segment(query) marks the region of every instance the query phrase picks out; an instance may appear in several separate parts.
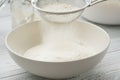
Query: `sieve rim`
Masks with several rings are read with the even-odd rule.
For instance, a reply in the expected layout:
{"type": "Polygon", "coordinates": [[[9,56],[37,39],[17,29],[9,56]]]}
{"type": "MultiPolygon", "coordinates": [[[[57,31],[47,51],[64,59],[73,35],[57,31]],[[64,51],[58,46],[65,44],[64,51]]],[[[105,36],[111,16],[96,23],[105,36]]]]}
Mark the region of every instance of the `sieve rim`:
{"type": "Polygon", "coordinates": [[[69,14],[79,12],[83,10],[89,6],[90,6],[91,0],[87,0],[85,5],[82,7],[78,9],[69,11],[57,12],[56,12],[45,10],[37,6],[35,1],[37,0],[31,0],[31,5],[32,3],[33,8],[39,10],[41,12],[52,14],[60,15],[63,14],[69,14]],[[88,1],[88,2],[87,3],[87,1],[88,1]]]}

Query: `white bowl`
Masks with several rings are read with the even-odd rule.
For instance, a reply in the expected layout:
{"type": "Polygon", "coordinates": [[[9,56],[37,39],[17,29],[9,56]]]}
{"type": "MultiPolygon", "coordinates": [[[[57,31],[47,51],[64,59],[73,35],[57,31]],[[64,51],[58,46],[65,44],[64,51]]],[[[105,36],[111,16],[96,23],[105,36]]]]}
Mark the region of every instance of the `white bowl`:
{"type": "Polygon", "coordinates": [[[40,30],[39,32],[41,25],[40,27],[41,22],[40,21],[36,21],[36,22],[29,23],[17,28],[12,31],[7,35],[6,40],[5,42],[8,49],[12,58],[13,58],[16,63],[29,72],[43,77],[58,79],[59,78],[67,78],[75,76],[88,70],[92,68],[99,63],[105,54],[108,48],[110,41],[109,35],[102,29],[99,27],[95,25],[85,22],[81,22],[77,21],[72,24],[73,26],[78,28],[78,30],[76,30],[78,34],[78,37],[80,37],[87,41],[92,45],[98,50],[95,55],[93,55],[89,57],[82,59],[70,61],[60,62],[51,62],[41,61],[33,60],[26,58],[22,56],[25,52],[28,49],[38,44],[40,44],[40,40],[39,36],[40,34],[40,30]]]}
{"type": "Polygon", "coordinates": [[[92,6],[86,9],[84,10],[86,11],[84,11],[82,16],[88,20],[93,22],[101,24],[114,25],[119,25],[120,23],[120,9],[119,11],[120,7],[120,1],[118,0],[107,0],[109,1],[102,2],[98,4],[92,6]]]}

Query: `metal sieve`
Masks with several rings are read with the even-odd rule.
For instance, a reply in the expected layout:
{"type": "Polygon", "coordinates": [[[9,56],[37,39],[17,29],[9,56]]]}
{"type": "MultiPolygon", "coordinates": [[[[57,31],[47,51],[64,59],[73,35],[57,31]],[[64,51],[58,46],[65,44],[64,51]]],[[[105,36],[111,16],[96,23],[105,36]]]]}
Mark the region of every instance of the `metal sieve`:
{"type": "Polygon", "coordinates": [[[86,8],[93,5],[99,3],[100,2],[107,1],[105,0],[32,0],[31,2],[33,7],[38,11],[41,17],[45,20],[50,22],[61,23],[68,23],[73,21],[77,19],[81,15],[85,8],[86,8]],[[73,10],[65,11],[58,12],[56,11],[51,11],[52,9],[51,10],[47,10],[43,9],[43,7],[49,5],[50,4],[54,4],[55,3],[63,3],[68,4],[72,6],[76,6],[78,8],[74,10],[73,8],[73,10]]]}

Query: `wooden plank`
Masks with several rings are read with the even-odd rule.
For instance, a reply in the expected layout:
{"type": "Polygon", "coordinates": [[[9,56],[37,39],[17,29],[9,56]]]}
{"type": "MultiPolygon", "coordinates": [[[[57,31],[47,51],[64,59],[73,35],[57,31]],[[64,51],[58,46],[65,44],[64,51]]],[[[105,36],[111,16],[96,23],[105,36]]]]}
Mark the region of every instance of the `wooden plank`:
{"type": "Polygon", "coordinates": [[[86,21],[96,25],[102,28],[110,35],[111,39],[118,38],[120,37],[120,25],[104,25],[91,22],[87,20],[82,17],[80,19],[84,21],[86,21]]]}
{"type": "Polygon", "coordinates": [[[7,5],[2,9],[0,11],[0,18],[6,17],[10,16],[10,11],[11,13],[10,9],[10,5],[9,4],[7,5]]]}
{"type": "Polygon", "coordinates": [[[114,38],[116,39],[111,39],[110,46],[108,50],[109,54],[111,52],[119,51],[120,49],[120,38],[114,38]]]}
{"type": "Polygon", "coordinates": [[[107,31],[111,38],[112,39],[119,38],[120,36],[120,26],[100,26],[107,31]]]}
{"type": "Polygon", "coordinates": [[[14,76],[9,77],[1,79],[0,80],[49,80],[51,79],[47,79],[37,76],[33,75],[29,73],[24,73],[14,76]]]}
{"type": "Polygon", "coordinates": [[[115,26],[111,25],[106,25],[98,24],[92,23],[96,25],[97,25],[102,28],[110,35],[111,39],[119,38],[120,36],[120,25],[115,26]]]}
{"type": "Polygon", "coordinates": [[[120,66],[119,61],[120,63],[119,55],[120,57],[120,51],[117,52],[111,53],[112,54],[107,54],[104,58],[101,63],[99,63],[96,67],[89,71],[85,73],[84,73],[77,77],[73,79],[70,80],[115,80],[115,78],[118,80],[120,80],[120,66]],[[115,54],[117,55],[114,55],[115,54]]]}
{"type": "Polygon", "coordinates": [[[2,54],[4,55],[0,55],[0,62],[1,60],[0,65],[0,74],[2,74],[8,72],[12,70],[19,69],[21,67],[18,67],[15,63],[10,57],[8,54],[2,54]]]}
{"type": "Polygon", "coordinates": [[[7,35],[5,34],[8,33],[10,31],[11,31],[12,26],[11,23],[11,17],[10,16],[8,17],[0,18],[0,37],[7,35]]]}

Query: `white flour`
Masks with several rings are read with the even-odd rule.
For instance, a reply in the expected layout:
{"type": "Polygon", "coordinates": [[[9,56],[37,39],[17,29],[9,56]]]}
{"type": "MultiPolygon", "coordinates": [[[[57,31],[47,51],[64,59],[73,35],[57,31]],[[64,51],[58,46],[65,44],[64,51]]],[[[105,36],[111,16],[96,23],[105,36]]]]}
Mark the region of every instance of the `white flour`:
{"type": "MultiPolygon", "coordinates": [[[[62,14],[58,15],[52,14],[40,13],[42,14],[41,17],[43,17],[43,18],[52,22],[66,23],[65,22],[67,23],[70,22],[75,19],[79,17],[80,13],[81,12],[76,12],[78,13],[66,14],[62,14]]],[[[55,13],[63,12],[67,12],[79,9],[79,7],[64,3],[55,3],[53,4],[49,4],[41,7],[41,9],[51,12],[57,12],[55,13]]]]}
{"type": "Polygon", "coordinates": [[[31,59],[42,61],[54,62],[69,61],[81,59],[94,55],[96,53],[94,47],[88,43],[81,39],[80,38],[79,34],[78,33],[79,28],[78,27],[67,24],[66,25],[52,24],[50,26],[50,22],[48,25],[46,22],[42,24],[45,25],[41,27],[43,28],[40,28],[41,32],[40,30],[42,37],[42,42],[38,45],[29,49],[25,52],[24,56],[31,59]]]}
{"type": "Polygon", "coordinates": [[[66,43],[65,44],[60,41],[58,42],[60,43],[55,44],[49,43],[51,44],[42,44],[34,47],[30,49],[26,52],[24,56],[31,59],[42,61],[54,62],[65,61],[69,61],[76,60],[84,58],[91,56],[91,55],[93,52],[93,51],[92,47],[86,46],[81,46],[81,45],[70,42],[66,43]]]}
{"type": "MultiPolygon", "coordinates": [[[[42,37],[42,43],[40,45],[33,47],[29,49],[25,52],[24,56],[31,59],[42,61],[54,62],[69,61],[76,60],[88,57],[94,54],[94,48],[86,42],[83,39],[82,41],[78,35],[78,32],[79,28],[69,24],[57,24],[45,22],[44,21],[40,24],[42,24],[40,29],[41,31],[40,30],[42,37]]],[[[49,5],[49,8],[48,6],[45,8],[51,11],[55,11],[59,12],[60,10],[60,12],[68,10],[75,7],[69,6],[64,5],[66,4],[59,4],[61,5],[56,4],[54,5],[49,5]]]]}
{"type": "Polygon", "coordinates": [[[69,4],[63,3],[55,3],[53,4],[49,4],[41,7],[42,9],[47,11],[54,12],[66,12],[76,10],[80,8],[69,4]]]}

